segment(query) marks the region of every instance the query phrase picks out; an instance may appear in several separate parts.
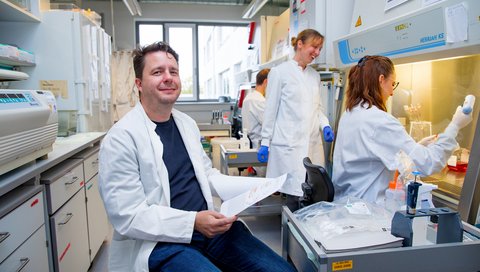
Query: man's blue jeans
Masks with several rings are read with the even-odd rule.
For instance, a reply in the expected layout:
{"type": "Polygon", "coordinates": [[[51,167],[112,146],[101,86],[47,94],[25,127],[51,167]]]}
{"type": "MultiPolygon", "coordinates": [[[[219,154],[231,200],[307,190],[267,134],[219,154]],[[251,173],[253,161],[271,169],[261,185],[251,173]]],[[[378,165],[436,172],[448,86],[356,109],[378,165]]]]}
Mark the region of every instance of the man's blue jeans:
{"type": "Polygon", "coordinates": [[[195,239],[190,244],[170,243],[159,242],[152,252],[149,258],[149,267],[150,271],[196,271],[202,272],[217,271],[243,271],[247,272],[262,271],[296,271],[293,267],[261,241],[254,237],[242,222],[236,221],[226,233],[218,235],[211,239],[207,238],[195,239]]]}

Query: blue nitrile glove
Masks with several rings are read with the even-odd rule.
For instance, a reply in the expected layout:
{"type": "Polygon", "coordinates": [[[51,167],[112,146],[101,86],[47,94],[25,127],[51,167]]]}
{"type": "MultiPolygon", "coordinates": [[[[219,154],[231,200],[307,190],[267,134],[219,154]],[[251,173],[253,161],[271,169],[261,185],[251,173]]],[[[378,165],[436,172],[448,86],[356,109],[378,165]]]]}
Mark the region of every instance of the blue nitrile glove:
{"type": "Polygon", "coordinates": [[[334,133],[331,128],[330,126],[327,126],[323,128],[323,132],[325,141],[328,142],[332,142],[334,138],[334,133]]]}
{"type": "Polygon", "coordinates": [[[259,149],[257,153],[257,157],[258,161],[262,162],[263,163],[267,162],[268,160],[269,147],[262,145],[259,149]]]}

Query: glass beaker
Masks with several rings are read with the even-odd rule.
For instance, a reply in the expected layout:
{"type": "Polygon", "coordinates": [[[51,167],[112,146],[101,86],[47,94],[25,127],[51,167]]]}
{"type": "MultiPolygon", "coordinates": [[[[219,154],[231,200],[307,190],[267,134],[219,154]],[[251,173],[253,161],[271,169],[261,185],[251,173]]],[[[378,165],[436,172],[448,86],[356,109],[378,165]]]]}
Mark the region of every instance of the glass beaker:
{"type": "Polygon", "coordinates": [[[431,122],[427,121],[411,121],[410,124],[410,129],[409,133],[412,138],[417,142],[422,139],[428,136],[432,135],[432,127],[431,122]]]}

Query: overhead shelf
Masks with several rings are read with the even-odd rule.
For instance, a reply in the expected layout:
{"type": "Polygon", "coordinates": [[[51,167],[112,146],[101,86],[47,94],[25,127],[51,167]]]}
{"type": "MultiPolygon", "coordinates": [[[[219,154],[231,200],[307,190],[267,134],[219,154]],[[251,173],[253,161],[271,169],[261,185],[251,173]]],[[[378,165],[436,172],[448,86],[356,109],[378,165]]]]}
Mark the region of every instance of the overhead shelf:
{"type": "Polygon", "coordinates": [[[13,66],[35,66],[35,63],[26,62],[26,61],[13,60],[13,59],[1,56],[0,57],[0,65],[13,66]]]}
{"type": "Polygon", "coordinates": [[[7,81],[24,80],[29,78],[28,74],[22,72],[9,70],[1,69],[0,70],[0,81],[7,81]]]}
{"type": "Polygon", "coordinates": [[[32,22],[40,22],[40,19],[35,16],[29,12],[25,10],[6,0],[0,0],[0,21],[11,21],[32,22]]]}

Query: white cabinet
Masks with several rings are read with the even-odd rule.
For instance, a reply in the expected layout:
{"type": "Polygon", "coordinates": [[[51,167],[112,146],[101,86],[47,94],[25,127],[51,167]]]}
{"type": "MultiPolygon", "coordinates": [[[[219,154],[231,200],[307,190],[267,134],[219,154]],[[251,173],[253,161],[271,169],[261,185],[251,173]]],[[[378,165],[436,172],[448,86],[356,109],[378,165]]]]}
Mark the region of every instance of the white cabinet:
{"type": "Polygon", "coordinates": [[[46,242],[45,227],[43,223],[42,225],[24,244],[14,252],[4,261],[0,265],[0,271],[16,271],[29,272],[48,271],[48,263],[46,242]]]}
{"type": "Polygon", "coordinates": [[[90,262],[92,262],[108,234],[109,226],[107,215],[99,192],[98,183],[98,156],[99,146],[94,146],[96,147],[89,148],[73,156],[73,158],[78,158],[83,159],[83,166],[86,183],[85,187],[86,201],[86,208],[90,255],[90,262]]]}
{"type": "Polygon", "coordinates": [[[67,272],[74,271],[84,272],[88,271],[89,265],[88,239],[86,215],[85,204],[85,194],[83,188],[81,189],[59,210],[51,217],[50,221],[53,249],[53,254],[55,271],[63,271],[67,272]]]}
{"type": "Polygon", "coordinates": [[[44,206],[43,195],[41,186],[26,186],[22,188],[18,188],[3,196],[0,202],[0,233],[0,271],[48,271],[48,260],[46,238],[44,219],[44,206]]]}
{"type": "Polygon", "coordinates": [[[79,159],[67,159],[54,167],[41,174],[41,181],[46,187],[47,210],[50,217],[50,232],[52,264],[55,271],[59,272],[64,271],[72,271],[87,272],[90,263],[88,239],[87,218],[85,204],[85,193],[84,188],[85,182],[83,170],[83,160],[79,159]]]}
{"type": "Polygon", "coordinates": [[[106,212],[103,205],[102,199],[101,199],[98,187],[98,175],[95,175],[91,180],[87,182],[85,188],[87,200],[87,208],[88,230],[89,237],[90,255],[90,262],[94,261],[93,260],[107,236],[109,229],[108,221],[106,212]]]}
{"type": "Polygon", "coordinates": [[[47,210],[49,215],[52,249],[52,262],[55,271],[73,271],[86,272],[106,237],[109,230],[108,219],[98,189],[98,154],[99,146],[97,145],[85,149],[45,172],[41,176],[41,182],[46,185],[47,210]]]}

